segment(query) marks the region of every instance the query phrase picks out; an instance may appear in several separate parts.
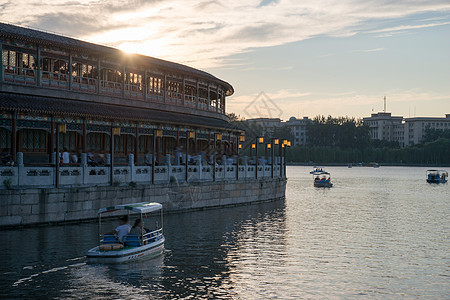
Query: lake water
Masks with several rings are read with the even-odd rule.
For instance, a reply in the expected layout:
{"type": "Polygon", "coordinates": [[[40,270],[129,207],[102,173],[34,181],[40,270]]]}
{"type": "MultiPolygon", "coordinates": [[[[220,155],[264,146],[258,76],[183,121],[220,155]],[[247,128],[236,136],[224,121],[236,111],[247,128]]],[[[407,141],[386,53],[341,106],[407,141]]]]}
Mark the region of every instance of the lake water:
{"type": "Polygon", "coordinates": [[[327,167],[335,187],[328,189],[313,188],[310,167],[289,167],[286,200],[238,207],[167,215],[164,220],[166,241],[166,251],[162,256],[141,262],[118,265],[88,265],[84,256],[86,251],[97,244],[97,224],[93,223],[1,231],[0,285],[2,292],[0,298],[95,299],[186,298],[260,299],[275,298],[288,299],[311,298],[381,298],[385,299],[410,298],[450,298],[450,184],[431,185],[425,182],[425,168],[388,167],[372,168],[327,167]]]}

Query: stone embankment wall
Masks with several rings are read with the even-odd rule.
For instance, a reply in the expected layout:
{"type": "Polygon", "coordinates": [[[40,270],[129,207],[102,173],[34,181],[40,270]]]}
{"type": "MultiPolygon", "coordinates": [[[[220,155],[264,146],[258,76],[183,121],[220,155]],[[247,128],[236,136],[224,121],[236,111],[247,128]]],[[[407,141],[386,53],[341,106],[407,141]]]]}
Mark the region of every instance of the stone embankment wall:
{"type": "Polygon", "coordinates": [[[165,212],[183,211],[216,207],[237,205],[274,200],[285,197],[286,179],[282,178],[274,179],[266,178],[235,181],[227,181],[188,183],[177,183],[153,185],[121,186],[116,187],[104,186],[70,188],[28,189],[0,190],[0,227],[6,227],[39,224],[70,222],[98,218],[97,209],[104,207],[120,204],[149,201],[162,203],[165,212]]]}

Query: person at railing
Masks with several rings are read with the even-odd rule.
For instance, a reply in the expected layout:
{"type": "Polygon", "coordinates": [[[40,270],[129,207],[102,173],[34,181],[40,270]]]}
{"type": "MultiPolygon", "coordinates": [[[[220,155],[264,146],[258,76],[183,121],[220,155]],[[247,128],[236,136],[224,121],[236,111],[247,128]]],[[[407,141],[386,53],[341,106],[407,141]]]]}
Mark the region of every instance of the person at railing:
{"type": "Polygon", "coordinates": [[[125,215],[121,217],[119,221],[119,226],[114,230],[104,234],[113,234],[118,236],[118,241],[121,243],[123,243],[124,239],[124,237],[130,233],[132,227],[128,223],[128,215],[125,215]]]}
{"type": "Polygon", "coordinates": [[[95,161],[97,165],[106,165],[106,155],[103,150],[102,152],[101,150],[101,152],[95,155],[95,161]]]}
{"type": "Polygon", "coordinates": [[[64,148],[63,150],[62,157],[62,162],[63,164],[67,164],[70,163],[70,155],[67,149],[68,148],[64,148]]]}
{"type": "Polygon", "coordinates": [[[258,157],[257,163],[259,164],[257,165],[264,165],[265,164],[264,159],[263,157],[258,157]]]}
{"type": "Polygon", "coordinates": [[[87,157],[87,163],[89,166],[93,166],[93,167],[97,166],[97,163],[95,162],[95,158],[92,152],[88,152],[87,157]]]}
{"type": "Polygon", "coordinates": [[[145,164],[151,166],[152,164],[153,156],[148,150],[144,156],[144,162],[145,164]]]}
{"type": "Polygon", "coordinates": [[[13,166],[14,164],[14,162],[10,153],[10,152],[6,150],[8,149],[4,149],[1,151],[0,158],[2,165],[9,166],[13,166]]]}
{"type": "MultiPolygon", "coordinates": [[[[71,160],[71,162],[76,164],[77,162],[78,164],[79,159],[76,153],[72,153],[70,156],[71,160]]],[[[80,151],[82,151],[81,148],[80,151]]]]}
{"type": "Polygon", "coordinates": [[[150,231],[144,227],[144,224],[142,220],[138,218],[139,219],[136,219],[134,224],[132,228],[131,229],[130,234],[136,234],[139,238],[141,245],[144,244],[143,241],[143,235],[150,231]]]}
{"type": "Polygon", "coordinates": [[[182,152],[181,147],[177,146],[174,152],[174,165],[178,166],[179,165],[180,165],[181,158],[182,156],[182,152]]]}

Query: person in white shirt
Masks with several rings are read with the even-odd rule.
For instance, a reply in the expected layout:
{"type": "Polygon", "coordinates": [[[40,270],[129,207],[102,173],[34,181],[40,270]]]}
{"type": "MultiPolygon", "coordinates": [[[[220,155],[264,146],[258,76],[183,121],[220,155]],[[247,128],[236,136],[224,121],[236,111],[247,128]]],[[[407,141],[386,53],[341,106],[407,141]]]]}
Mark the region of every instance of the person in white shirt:
{"type": "Polygon", "coordinates": [[[70,163],[70,155],[66,148],[64,148],[62,155],[62,163],[66,164],[70,163]]]}
{"type": "Polygon", "coordinates": [[[130,233],[132,227],[128,223],[128,215],[124,215],[126,216],[122,216],[119,221],[119,226],[113,231],[105,234],[117,234],[119,242],[122,243],[124,242],[124,237],[130,233]]]}

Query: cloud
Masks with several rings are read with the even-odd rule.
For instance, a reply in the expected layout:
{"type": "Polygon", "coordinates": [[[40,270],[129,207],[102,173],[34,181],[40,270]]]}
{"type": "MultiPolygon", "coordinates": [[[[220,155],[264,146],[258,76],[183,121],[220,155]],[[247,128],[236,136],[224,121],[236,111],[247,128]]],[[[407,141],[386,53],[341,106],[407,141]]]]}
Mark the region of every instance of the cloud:
{"type": "MultiPolygon", "coordinates": [[[[289,90],[281,90],[266,94],[281,111],[281,119],[286,120],[293,116],[300,117],[303,115],[311,117],[318,115],[325,115],[340,116],[347,115],[359,117],[368,116],[373,108],[376,111],[381,111],[383,104],[383,97],[387,96],[388,109],[395,114],[403,114],[407,115],[409,105],[423,107],[423,112],[428,107],[440,102],[450,102],[450,97],[433,91],[415,88],[406,90],[391,90],[387,91],[383,94],[373,94],[359,93],[355,91],[317,94],[317,93],[289,90]],[[367,112],[361,116],[361,111],[367,112]]],[[[244,113],[247,106],[253,102],[259,94],[252,94],[250,95],[234,96],[230,98],[227,103],[228,108],[239,115],[248,116],[244,113]]],[[[250,116],[256,118],[261,116],[250,116]]]]}
{"type": "Polygon", "coordinates": [[[407,25],[390,28],[379,28],[385,20],[394,19],[426,12],[450,12],[450,3],[444,0],[426,1],[403,1],[325,0],[318,2],[314,0],[289,0],[281,1],[251,0],[205,1],[201,2],[192,0],[133,0],[129,1],[115,0],[86,0],[74,1],[60,0],[48,1],[22,0],[3,3],[0,18],[4,22],[41,28],[135,52],[192,65],[201,68],[211,68],[223,65],[227,57],[261,47],[276,46],[324,35],[333,36],[347,36],[369,31],[380,33],[409,30],[447,24],[443,22],[437,22],[424,25],[407,25]]]}
{"type": "Polygon", "coordinates": [[[359,50],[355,50],[352,52],[376,52],[383,51],[386,49],[384,48],[375,48],[371,49],[359,50]]]}
{"type": "Polygon", "coordinates": [[[382,33],[387,32],[404,31],[416,29],[427,28],[438,26],[442,26],[450,24],[450,22],[437,22],[439,23],[434,23],[415,25],[402,25],[394,27],[389,28],[385,28],[371,31],[371,33],[382,33]]]}

